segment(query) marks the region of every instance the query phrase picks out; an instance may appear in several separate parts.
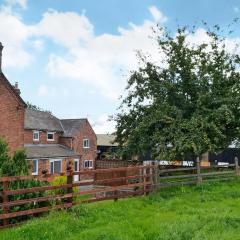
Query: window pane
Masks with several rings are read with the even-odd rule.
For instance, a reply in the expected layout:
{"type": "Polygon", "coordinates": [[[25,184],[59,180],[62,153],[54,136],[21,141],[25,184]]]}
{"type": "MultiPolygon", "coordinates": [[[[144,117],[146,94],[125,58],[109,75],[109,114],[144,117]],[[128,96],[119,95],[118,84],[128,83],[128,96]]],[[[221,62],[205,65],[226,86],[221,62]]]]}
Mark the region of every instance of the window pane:
{"type": "Polygon", "coordinates": [[[52,133],[48,133],[47,136],[48,140],[53,140],[54,138],[54,134],[52,133]]]}
{"type": "Polygon", "coordinates": [[[39,140],[39,132],[34,132],[33,135],[33,139],[35,140],[39,140]]]}
{"type": "Polygon", "coordinates": [[[37,160],[33,160],[32,163],[32,173],[36,173],[37,171],[37,160]]]}
{"type": "Polygon", "coordinates": [[[54,172],[54,162],[51,162],[51,174],[55,173],[54,172]]]}
{"type": "Polygon", "coordinates": [[[61,161],[54,161],[54,173],[60,173],[61,171],[61,161]]]}
{"type": "Polygon", "coordinates": [[[89,140],[88,139],[84,139],[83,146],[84,144],[84,148],[88,148],[89,146],[89,140]]]}
{"type": "Polygon", "coordinates": [[[74,171],[78,171],[78,161],[75,161],[74,164],[74,171]]]}

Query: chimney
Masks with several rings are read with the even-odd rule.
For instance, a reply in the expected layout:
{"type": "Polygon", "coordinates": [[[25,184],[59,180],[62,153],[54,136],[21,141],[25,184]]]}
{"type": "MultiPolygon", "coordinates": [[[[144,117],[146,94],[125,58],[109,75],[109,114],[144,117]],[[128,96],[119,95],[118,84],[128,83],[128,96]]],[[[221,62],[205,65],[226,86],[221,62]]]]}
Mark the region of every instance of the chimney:
{"type": "Polygon", "coordinates": [[[2,54],[3,46],[1,42],[0,43],[0,73],[2,73],[2,54]]]}
{"type": "Polygon", "coordinates": [[[20,88],[19,90],[18,82],[16,82],[14,86],[13,86],[16,92],[20,95],[21,93],[20,88]]]}

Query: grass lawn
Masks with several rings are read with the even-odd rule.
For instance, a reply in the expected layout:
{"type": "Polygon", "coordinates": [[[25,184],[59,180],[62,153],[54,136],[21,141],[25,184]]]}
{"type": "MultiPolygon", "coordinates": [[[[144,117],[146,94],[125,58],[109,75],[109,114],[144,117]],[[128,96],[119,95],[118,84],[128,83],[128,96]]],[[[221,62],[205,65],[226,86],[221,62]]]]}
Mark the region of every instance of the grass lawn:
{"type": "Polygon", "coordinates": [[[204,184],[200,186],[181,187],[161,190],[157,193],[148,196],[121,200],[117,202],[109,201],[75,207],[69,212],[62,211],[56,212],[51,212],[48,216],[32,220],[17,228],[4,230],[0,231],[0,239],[3,240],[72,240],[83,240],[87,239],[92,240],[140,240],[144,239],[153,240],[187,240],[192,239],[197,240],[222,240],[227,239],[235,240],[240,239],[240,180],[236,180],[228,183],[218,183],[204,184]]]}

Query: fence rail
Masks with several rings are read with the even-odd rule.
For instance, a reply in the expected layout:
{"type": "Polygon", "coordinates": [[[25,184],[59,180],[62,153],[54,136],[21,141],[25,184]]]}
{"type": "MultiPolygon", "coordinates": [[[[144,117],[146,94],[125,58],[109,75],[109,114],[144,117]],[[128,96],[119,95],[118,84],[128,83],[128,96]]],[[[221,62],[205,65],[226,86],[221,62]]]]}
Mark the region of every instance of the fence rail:
{"type": "Polygon", "coordinates": [[[200,184],[205,181],[227,180],[240,175],[240,171],[237,158],[234,164],[219,166],[201,167],[198,159],[195,167],[180,167],[172,169],[167,169],[155,163],[151,165],[143,166],[134,166],[114,168],[91,170],[75,172],[71,170],[64,174],[36,176],[8,176],[0,177],[0,183],[2,190],[0,193],[0,228],[4,227],[8,227],[15,222],[11,221],[16,218],[20,219],[29,215],[34,216],[48,211],[52,209],[66,209],[82,203],[88,203],[113,199],[115,201],[121,198],[146,194],[154,190],[161,188],[183,185],[200,184]],[[45,182],[48,185],[37,187],[17,189],[11,189],[11,182],[26,181],[27,180],[36,180],[45,182]],[[57,186],[53,186],[47,181],[58,175],[67,177],[67,183],[57,186]],[[43,196],[37,197],[30,197],[22,199],[17,199],[11,200],[11,196],[26,196],[23,194],[29,194],[42,191],[43,196]],[[83,182],[74,182],[74,174],[81,177],[85,175],[92,175],[92,180],[88,180],[83,182]],[[24,206],[28,204],[28,209],[17,210],[12,208],[19,206],[24,206]],[[39,203],[48,204],[45,206],[38,206],[39,203]],[[64,190],[62,194],[56,190],[64,190]]]}

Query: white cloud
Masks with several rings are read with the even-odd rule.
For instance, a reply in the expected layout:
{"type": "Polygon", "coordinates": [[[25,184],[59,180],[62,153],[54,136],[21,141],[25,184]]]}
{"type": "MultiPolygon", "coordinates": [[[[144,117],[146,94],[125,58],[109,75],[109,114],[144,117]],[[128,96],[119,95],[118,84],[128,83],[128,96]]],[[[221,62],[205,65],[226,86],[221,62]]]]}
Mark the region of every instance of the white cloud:
{"type": "Polygon", "coordinates": [[[27,7],[27,0],[5,0],[6,5],[9,6],[19,5],[21,8],[26,9],[27,7]]]}
{"type": "MultiPolygon", "coordinates": [[[[211,39],[204,28],[198,28],[194,34],[189,34],[187,38],[188,43],[192,44],[193,45],[199,45],[203,43],[209,44],[211,41],[211,39]]],[[[240,54],[240,38],[238,37],[234,37],[236,38],[226,38],[223,42],[224,45],[227,52],[232,54],[236,53],[240,54]]],[[[208,46],[207,50],[210,50],[211,48],[212,47],[208,46]]]]}
{"type": "Polygon", "coordinates": [[[41,85],[38,90],[38,96],[43,97],[55,97],[56,95],[56,90],[55,88],[51,88],[45,85],[41,85]]]}
{"type": "Polygon", "coordinates": [[[136,25],[130,22],[127,28],[119,27],[117,35],[109,34],[103,34],[98,36],[94,35],[93,26],[85,16],[74,13],[69,13],[49,12],[44,15],[44,19],[39,24],[40,28],[39,32],[50,38],[55,42],[68,48],[67,55],[60,55],[52,54],[49,59],[47,70],[53,77],[70,78],[89,84],[96,88],[101,95],[113,99],[117,99],[124,89],[126,82],[126,74],[131,70],[136,69],[138,65],[138,60],[136,56],[136,50],[141,50],[152,55],[152,59],[157,59],[157,41],[149,37],[153,35],[152,28],[156,26],[155,21],[145,20],[142,25],[136,25]],[[64,25],[64,28],[60,27],[64,25]]]}
{"type": "Polygon", "coordinates": [[[31,62],[32,58],[31,54],[25,49],[24,45],[28,40],[32,33],[32,27],[27,25],[23,24],[21,20],[10,11],[4,8],[0,8],[0,40],[4,46],[4,55],[3,62],[4,66],[9,66],[17,68],[25,67],[27,65],[31,62]]]}
{"type": "Polygon", "coordinates": [[[80,15],[74,12],[59,12],[51,10],[44,14],[42,19],[36,28],[37,34],[47,37],[53,40],[54,42],[70,48],[76,47],[83,44],[91,38],[93,34],[93,26],[88,19],[84,14],[80,15]]]}
{"type": "Polygon", "coordinates": [[[111,121],[109,121],[109,117],[107,113],[103,113],[96,121],[89,119],[89,120],[94,129],[95,133],[99,134],[108,133],[113,133],[115,130],[115,122],[111,121]]]}
{"type": "Polygon", "coordinates": [[[34,48],[38,50],[41,50],[43,48],[44,42],[42,40],[38,39],[34,41],[33,44],[34,48]]]}
{"type": "Polygon", "coordinates": [[[149,10],[153,17],[156,22],[163,23],[167,21],[167,17],[155,6],[151,6],[150,8],[149,6],[149,10]]]}

